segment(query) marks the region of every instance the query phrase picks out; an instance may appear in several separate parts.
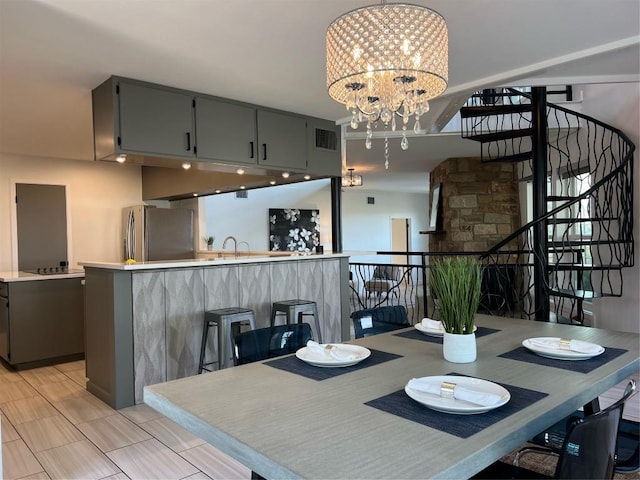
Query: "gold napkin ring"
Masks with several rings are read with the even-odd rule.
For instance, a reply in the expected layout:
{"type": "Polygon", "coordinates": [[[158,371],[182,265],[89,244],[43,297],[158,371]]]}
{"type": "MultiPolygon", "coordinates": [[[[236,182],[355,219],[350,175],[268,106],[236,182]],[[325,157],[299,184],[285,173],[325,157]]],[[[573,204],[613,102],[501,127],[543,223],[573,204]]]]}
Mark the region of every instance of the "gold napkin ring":
{"type": "Polygon", "coordinates": [[[570,344],[571,340],[561,338],[559,341],[559,348],[562,349],[569,350],[570,348],[570,344]]]}
{"type": "Polygon", "coordinates": [[[447,382],[445,381],[441,383],[440,394],[440,396],[444,398],[449,398],[453,399],[454,397],[454,390],[456,386],[456,384],[451,382],[447,382]]]}

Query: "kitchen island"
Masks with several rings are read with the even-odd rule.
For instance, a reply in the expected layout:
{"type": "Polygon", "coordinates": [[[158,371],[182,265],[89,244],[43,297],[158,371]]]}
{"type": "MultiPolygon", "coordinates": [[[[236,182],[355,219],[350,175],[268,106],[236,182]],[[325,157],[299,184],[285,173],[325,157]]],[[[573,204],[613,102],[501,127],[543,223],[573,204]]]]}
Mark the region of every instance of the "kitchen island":
{"type": "MultiPolygon", "coordinates": [[[[144,386],[197,374],[204,315],[206,311],[231,307],[249,308],[253,310],[258,328],[269,326],[272,302],[298,298],[315,301],[318,307],[323,341],[338,342],[349,339],[348,266],[349,256],[344,254],[297,256],[252,256],[147,262],[128,265],[124,263],[82,262],[86,274],[85,311],[87,390],[114,408],[118,409],[141,403],[144,386]]],[[[211,342],[208,354],[215,354],[215,344],[211,342]]]]}

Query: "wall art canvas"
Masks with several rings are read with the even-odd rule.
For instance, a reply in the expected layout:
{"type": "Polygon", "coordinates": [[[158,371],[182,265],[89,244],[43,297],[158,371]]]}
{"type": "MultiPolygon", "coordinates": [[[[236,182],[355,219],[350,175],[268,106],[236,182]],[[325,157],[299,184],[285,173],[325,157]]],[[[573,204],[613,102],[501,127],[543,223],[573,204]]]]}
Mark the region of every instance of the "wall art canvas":
{"type": "Polygon", "coordinates": [[[270,239],[270,251],[289,251],[312,252],[315,247],[320,244],[320,229],[319,210],[291,209],[269,209],[270,239]]]}

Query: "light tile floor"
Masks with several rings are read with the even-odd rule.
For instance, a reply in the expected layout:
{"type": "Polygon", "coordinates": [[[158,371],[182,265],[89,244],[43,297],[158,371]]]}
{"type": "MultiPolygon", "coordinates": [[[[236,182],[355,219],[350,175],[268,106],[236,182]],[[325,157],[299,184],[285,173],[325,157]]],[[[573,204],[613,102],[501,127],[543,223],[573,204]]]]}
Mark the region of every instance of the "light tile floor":
{"type": "Polygon", "coordinates": [[[2,428],[2,478],[8,480],[19,479],[250,479],[250,470],[147,406],[139,405],[116,411],[85,390],[85,362],[80,361],[16,372],[0,364],[0,413],[2,428]]]}

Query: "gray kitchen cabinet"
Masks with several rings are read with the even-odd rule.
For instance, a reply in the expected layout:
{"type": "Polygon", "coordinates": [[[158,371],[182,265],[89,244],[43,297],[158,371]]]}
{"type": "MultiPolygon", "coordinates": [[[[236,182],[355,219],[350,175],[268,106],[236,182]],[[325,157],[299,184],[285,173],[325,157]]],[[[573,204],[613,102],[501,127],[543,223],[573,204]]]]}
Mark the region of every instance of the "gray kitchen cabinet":
{"type": "Polygon", "coordinates": [[[195,159],[195,137],[193,105],[194,95],[190,92],[119,77],[111,77],[92,91],[94,142],[95,160],[116,160],[121,153],[135,159],[166,158],[195,159]]]}
{"type": "Polygon", "coordinates": [[[6,360],[9,358],[9,311],[8,290],[8,286],[6,283],[0,282],[0,357],[6,360]]]}
{"type": "Polygon", "coordinates": [[[259,151],[258,164],[267,167],[276,167],[282,169],[307,170],[306,127],[306,118],[265,110],[257,110],[257,124],[259,151]]]}
{"type": "Polygon", "coordinates": [[[198,96],[196,100],[196,125],[197,153],[198,159],[218,161],[224,163],[246,165],[256,165],[258,161],[256,123],[256,109],[250,106],[198,96]]]}
{"type": "Polygon", "coordinates": [[[257,109],[252,106],[204,97],[196,97],[196,106],[197,158],[230,164],[255,165],[300,171],[307,170],[307,127],[305,118],[273,111],[257,109]]]}
{"type": "MultiPolygon", "coordinates": [[[[95,160],[117,160],[120,154],[127,154],[129,161],[147,166],[179,167],[185,159],[208,165],[203,169],[215,172],[229,172],[228,166],[258,166],[257,175],[272,175],[278,172],[303,172],[322,177],[341,175],[341,158],[339,148],[339,131],[333,122],[271,109],[255,105],[122,77],[113,76],[92,91],[95,160]]],[[[194,190],[189,184],[186,188],[191,196],[194,190]]]]}
{"type": "Polygon", "coordinates": [[[7,293],[0,298],[0,354],[9,363],[18,367],[27,364],[43,364],[66,357],[81,357],[84,352],[84,298],[81,278],[60,279],[8,282],[2,290],[7,293]],[[2,308],[4,303],[9,308],[2,308]]]}
{"type": "Polygon", "coordinates": [[[119,86],[120,145],[122,151],[148,154],[184,157],[195,157],[195,138],[193,114],[193,95],[155,87],[120,81],[119,86]]]}

